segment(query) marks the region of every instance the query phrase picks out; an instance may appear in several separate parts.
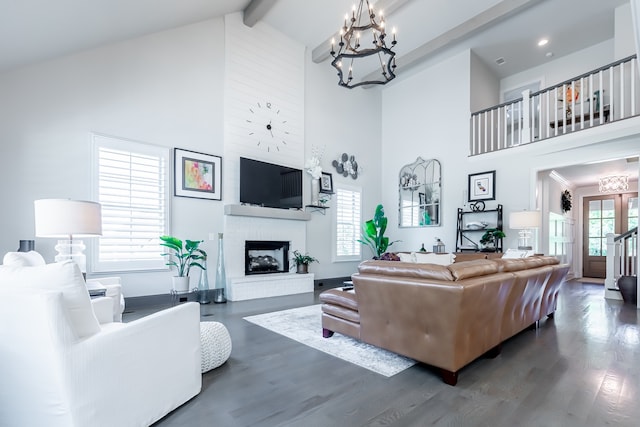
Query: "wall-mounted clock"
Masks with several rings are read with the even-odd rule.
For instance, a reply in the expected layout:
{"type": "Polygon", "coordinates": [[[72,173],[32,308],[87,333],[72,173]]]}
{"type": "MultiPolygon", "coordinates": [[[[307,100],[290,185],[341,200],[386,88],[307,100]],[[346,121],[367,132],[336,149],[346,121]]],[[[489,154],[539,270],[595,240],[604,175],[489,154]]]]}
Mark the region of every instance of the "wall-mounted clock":
{"type": "Polygon", "coordinates": [[[267,151],[279,151],[287,145],[287,139],[290,133],[287,129],[287,120],[280,115],[280,109],[270,102],[257,102],[249,108],[249,116],[246,121],[249,125],[249,135],[255,139],[258,147],[267,151]]]}

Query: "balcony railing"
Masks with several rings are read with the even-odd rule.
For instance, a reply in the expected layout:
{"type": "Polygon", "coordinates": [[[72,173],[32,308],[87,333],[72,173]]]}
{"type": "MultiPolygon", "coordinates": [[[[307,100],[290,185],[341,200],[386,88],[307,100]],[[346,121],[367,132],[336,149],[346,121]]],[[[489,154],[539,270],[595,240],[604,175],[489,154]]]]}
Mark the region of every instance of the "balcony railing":
{"type": "Polygon", "coordinates": [[[640,81],[638,75],[636,54],[545,89],[532,93],[528,90],[522,91],[522,97],[472,114],[471,121],[470,155],[477,155],[501,150],[530,143],[632,117],[639,114],[640,98],[640,81]]]}

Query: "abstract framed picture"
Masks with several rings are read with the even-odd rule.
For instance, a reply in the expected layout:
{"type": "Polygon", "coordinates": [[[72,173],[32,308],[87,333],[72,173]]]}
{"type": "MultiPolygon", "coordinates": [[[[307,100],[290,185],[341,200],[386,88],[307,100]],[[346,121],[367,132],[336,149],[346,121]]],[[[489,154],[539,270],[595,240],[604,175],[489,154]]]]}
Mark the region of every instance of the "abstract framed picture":
{"type": "Polygon", "coordinates": [[[496,170],[468,175],[468,202],[484,200],[495,200],[495,178],[496,170]]]}
{"type": "Polygon", "coordinates": [[[174,148],[174,195],[180,197],[186,197],[216,200],[221,200],[221,157],[213,155],[174,148]]]}
{"type": "Polygon", "coordinates": [[[322,174],[320,180],[320,187],[319,192],[322,193],[329,193],[329,194],[333,193],[333,191],[332,174],[330,173],[322,172],[322,174]]]}

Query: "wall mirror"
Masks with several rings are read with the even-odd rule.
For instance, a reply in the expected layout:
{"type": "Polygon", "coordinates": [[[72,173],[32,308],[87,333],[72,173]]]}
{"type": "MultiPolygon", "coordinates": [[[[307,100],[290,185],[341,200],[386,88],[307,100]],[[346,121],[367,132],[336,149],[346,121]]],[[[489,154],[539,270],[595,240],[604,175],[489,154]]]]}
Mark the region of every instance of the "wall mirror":
{"type": "Polygon", "coordinates": [[[415,162],[402,167],[399,174],[399,227],[425,227],[441,225],[441,165],[439,161],[434,159],[425,160],[418,156],[415,162]]]}

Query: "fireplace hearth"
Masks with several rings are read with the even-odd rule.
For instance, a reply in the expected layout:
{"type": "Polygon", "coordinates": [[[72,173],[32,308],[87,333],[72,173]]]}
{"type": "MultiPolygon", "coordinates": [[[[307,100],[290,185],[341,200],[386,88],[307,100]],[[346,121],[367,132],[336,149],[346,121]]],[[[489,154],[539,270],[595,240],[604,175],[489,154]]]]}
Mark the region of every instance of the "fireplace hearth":
{"type": "Polygon", "coordinates": [[[290,243],[287,241],[258,241],[253,240],[249,241],[245,241],[245,275],[263,274],[284,273],[289,272],[289,247],[290,243]]]}

